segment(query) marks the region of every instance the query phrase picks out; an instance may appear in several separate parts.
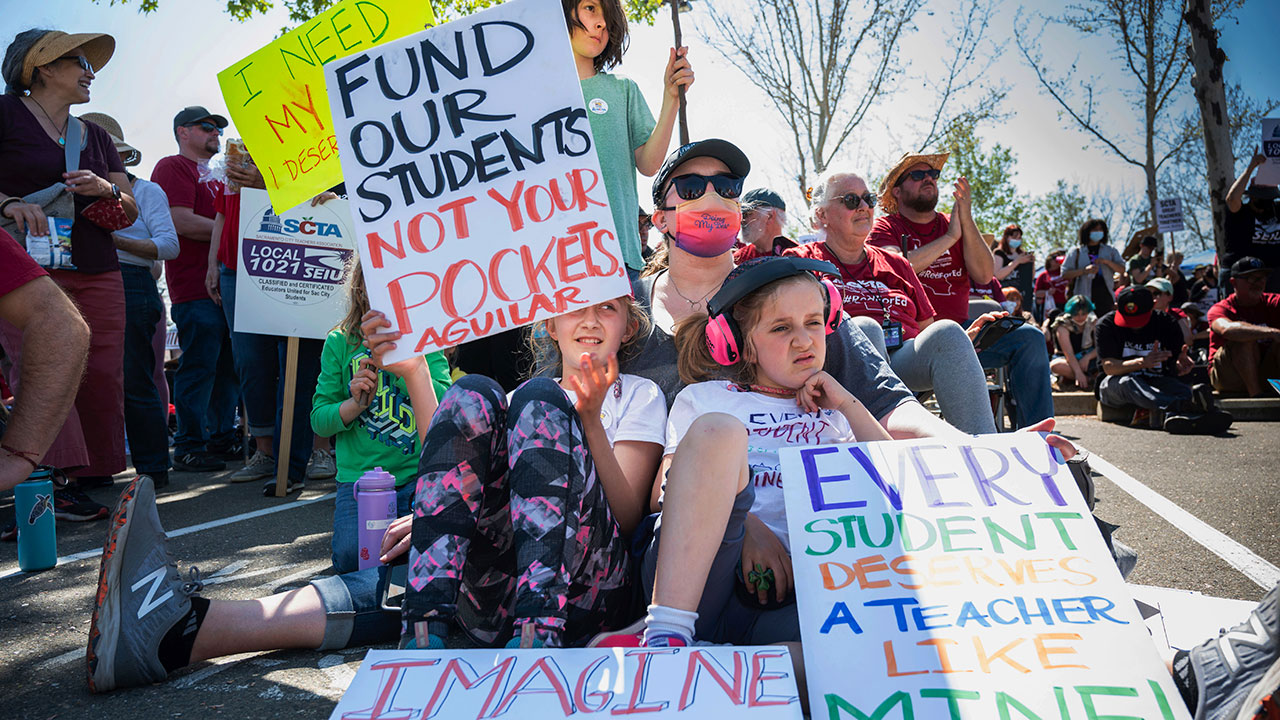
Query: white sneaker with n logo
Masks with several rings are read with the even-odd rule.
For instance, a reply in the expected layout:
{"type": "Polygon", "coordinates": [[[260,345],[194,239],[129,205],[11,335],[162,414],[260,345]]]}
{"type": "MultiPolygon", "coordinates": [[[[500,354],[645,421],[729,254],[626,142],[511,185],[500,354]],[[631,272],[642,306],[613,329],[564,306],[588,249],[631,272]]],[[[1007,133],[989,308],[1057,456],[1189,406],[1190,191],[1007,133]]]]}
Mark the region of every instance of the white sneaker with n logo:
{"type": "Polygon", "coordinates": [[[1219,637],[1207,640],[1191,650],[1190,659],[1199,695],[1195,716],[1196,720],[1251,720],[1271,717],[1259,709],[1262,699],[1275,695],[1280,688],[1280,582],[1265,596],[1244,622],[1221,633],[1219,637]]]}
{"type": "Polygon", "coordinates": [[[159,646],[166,633],[191,612],[191,594],[200,588],[200,582],[184,583],[166,547],[167,539],[158,517],[152,480],[140,475],[123,493],[113,515],[103,558],[89,640],[88,667],[90,689],[95,692],[158,682],[168,675],[158,656],[159,646]]]}

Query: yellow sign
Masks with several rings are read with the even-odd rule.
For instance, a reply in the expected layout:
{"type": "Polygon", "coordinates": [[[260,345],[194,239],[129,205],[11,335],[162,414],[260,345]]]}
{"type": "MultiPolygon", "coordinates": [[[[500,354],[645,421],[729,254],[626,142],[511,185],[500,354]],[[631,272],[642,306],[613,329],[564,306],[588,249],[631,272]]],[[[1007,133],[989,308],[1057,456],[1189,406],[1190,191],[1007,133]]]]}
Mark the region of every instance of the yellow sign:
{"type": "Polygon", "coordinates": [[[421,0],[344,0],[323,13],[217,74],[227,108],[250,153],[263,175],[273,208],[282,213],[343,181],[332,124],[322,65],[435,24],[430,4],[421,0]]]}

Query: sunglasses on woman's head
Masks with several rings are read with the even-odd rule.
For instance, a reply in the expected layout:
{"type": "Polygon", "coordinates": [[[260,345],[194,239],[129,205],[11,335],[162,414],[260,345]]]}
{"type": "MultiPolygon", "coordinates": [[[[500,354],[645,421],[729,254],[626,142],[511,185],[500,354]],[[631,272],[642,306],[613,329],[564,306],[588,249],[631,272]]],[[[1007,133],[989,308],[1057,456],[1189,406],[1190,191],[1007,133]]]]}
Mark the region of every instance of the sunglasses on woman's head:
{"type": "Polygon", "coordinates": [[[77,62],[84,71],[93,72],[93,69],[88,59],[83,56],[65,56],[57,59],[60,60],[68,60],[77,62]]]}
{"type": "Polygon", "coordinates": [[[832,200],[841,202],[848,210],[855,210],[859,208],[861,204],[865,203],[868,208],[874,208],[877,203],[877,196],[869,191],[860,195],[853,193],[849,193],[839,196],[833,197],[832,200]]]}
{"type": "Polygon", "coordinates": [[[920,182],[926,177],[936,180],[940,177],[941,171],[933,168],[925,170],[912,170],[904,173],[898,180],[899,185],[908,178],[916,182],[920,182]]]}
{"type": "Polygon", "coordinates": [[[686,201],[697,199],[704,195],[708,181],[720,197],[727,199],[736,199],[740,196],[744,182],[744,178],[726,174],[719,174],[707,176],[695,174],[686,174],[672,178],[671,182],[676,191],[679,198],[686,201]]]}

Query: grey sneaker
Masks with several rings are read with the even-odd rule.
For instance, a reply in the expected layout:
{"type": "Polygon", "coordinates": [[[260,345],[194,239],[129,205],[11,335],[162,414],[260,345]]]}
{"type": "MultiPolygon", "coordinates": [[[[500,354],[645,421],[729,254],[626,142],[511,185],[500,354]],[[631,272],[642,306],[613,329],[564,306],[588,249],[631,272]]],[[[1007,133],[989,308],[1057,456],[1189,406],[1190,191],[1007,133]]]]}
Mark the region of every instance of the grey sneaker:
{"type": "Polygon", "coordinates": [[[276,469],[276,459],[260,450],[256,450],[245,466],[231,475],[230,480],[234,483],[254,481],[274,476],[276,469]]]}
{"type": "Polygon", "coordinates": [[[330,479],[336,477],[336,465],[334,456],[332,451],[318,448],[313,450],[310,460],[306,475],[307,479],[314,480],[330,479]]]}
{"type": "Polygon", "coordinates": [[[1262,600],[1245,621],[1192,649],[1189,656],[1199,692],[1195,720],[1273,720],[1280,717],[1280,633],[1280,582],[1262,600]]]}
{"type": "Polygon", "coordinates": [[[159,520],[152,481],[145,474],[134,479],[122,494],[113,514],[103,553],[87,652],[88,682],[91,691],[96,693],[162,681],[168,674],[158,656],[159,646],[166,633],[191,610],[191,594],[202,589],[198,573],[193,570],[192,581],[184,583],[166,547],[166,536],[159,520]]]}

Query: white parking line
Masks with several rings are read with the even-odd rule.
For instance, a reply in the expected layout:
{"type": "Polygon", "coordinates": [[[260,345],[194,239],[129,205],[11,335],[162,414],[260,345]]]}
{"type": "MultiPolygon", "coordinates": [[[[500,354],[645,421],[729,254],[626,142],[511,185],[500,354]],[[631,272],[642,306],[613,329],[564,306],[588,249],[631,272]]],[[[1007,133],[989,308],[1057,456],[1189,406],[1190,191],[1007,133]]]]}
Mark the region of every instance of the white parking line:
{"type": "Polygon", "coordinates": [[[1202,521],[1173,502],[1097,455],[1093,453],[1089,460],[1090,465],[1124,491],[1155,512],[1174,527],[1211,551],[1265,590],[1271,589],[1280,579],[1280,568],[1259,556],[1243,545],[1202,521]]]}
{"type": "MultiPolygon", "coordinates": [[[[267,508],[206,522],[167,532],[167,537],[171,539],[194,533],[293,509],[328,500],[332,500],[336,494],[331,492],[311,499],[295,501],[275,507],[267,508]]],[[[94,549],[60,557],[56,560],[58,565],[98,557],[102,552],[101,548],[94,549]]],[[[22,570],[16,569],[0,576],[0,581],[26,574],[22,570]]]]}

